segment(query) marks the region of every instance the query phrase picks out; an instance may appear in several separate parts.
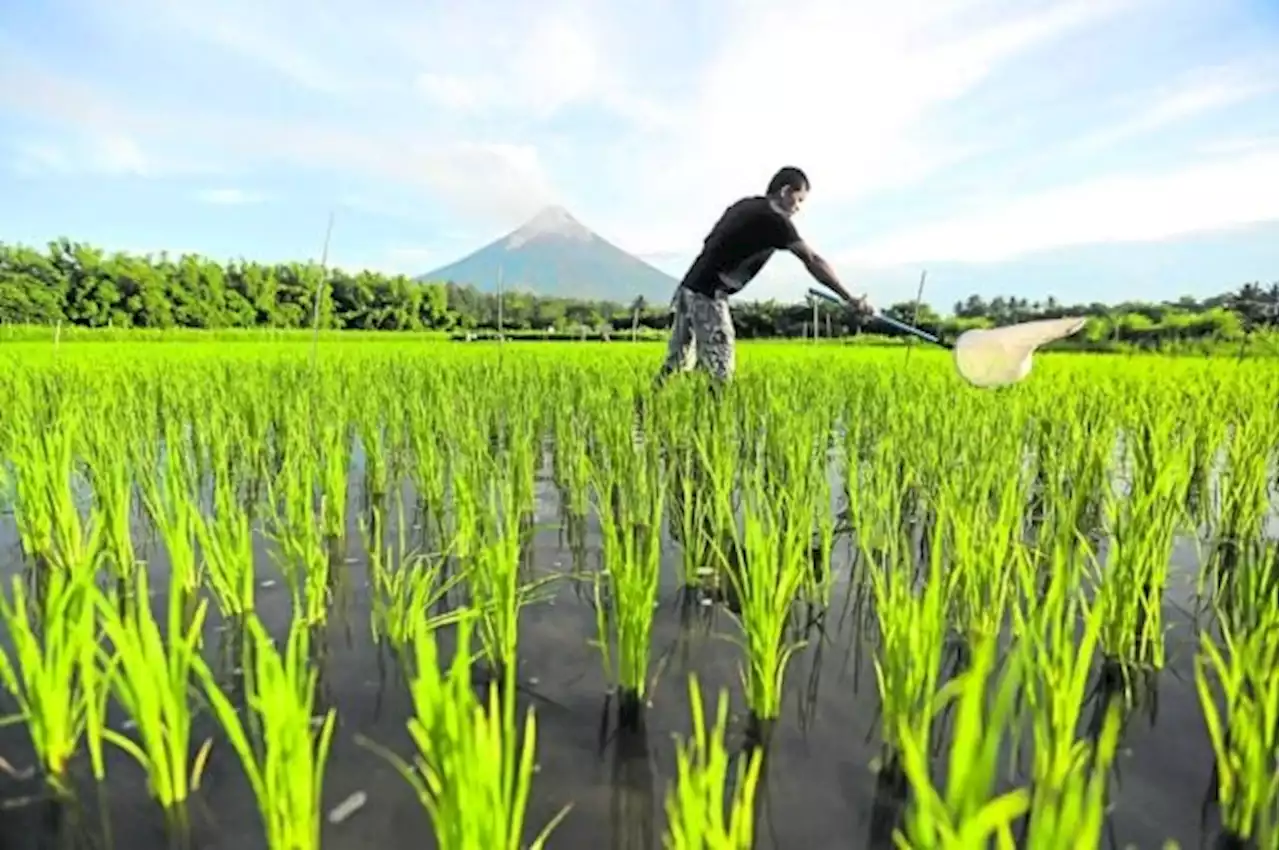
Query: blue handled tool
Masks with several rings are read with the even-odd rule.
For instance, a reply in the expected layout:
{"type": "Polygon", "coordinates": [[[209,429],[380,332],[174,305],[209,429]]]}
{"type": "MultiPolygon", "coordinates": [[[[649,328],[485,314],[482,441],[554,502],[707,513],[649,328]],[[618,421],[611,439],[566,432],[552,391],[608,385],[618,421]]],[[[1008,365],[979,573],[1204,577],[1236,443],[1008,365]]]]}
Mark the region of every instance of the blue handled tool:
{"type": "MultiPolygon", "coordinates": [[[[878,312],[871,317],[904,333],[952,351],[955,366],[961,377],[972,385],[986,388],[1012,385],[1022,380],[1031,372],[1033,354],[1041,346],[1077,333],[1086,325],[1086,317],[1069,317],[1037,320],[994,328],[975,328],[964,331],[951,343],[945,342],[934,335],[896,320],[878,312]]],[[[816,289],[809,289],[809,295],[846,307],[840,299],[816,289]]]]}
{"type": "MultiPolygon", "coordinates": [[[[953,346],[949,343],[942,340],[938,337],[925,331],[899,321],[883,313],[876,313],[871,317],[903,333],[914,336],[924,341],[950,350],[953,346]]],[[[825,292],[812,288],[808,290],[810,296],[822,299],[840,306],[849,306],[838,298],[825,292]]]]}

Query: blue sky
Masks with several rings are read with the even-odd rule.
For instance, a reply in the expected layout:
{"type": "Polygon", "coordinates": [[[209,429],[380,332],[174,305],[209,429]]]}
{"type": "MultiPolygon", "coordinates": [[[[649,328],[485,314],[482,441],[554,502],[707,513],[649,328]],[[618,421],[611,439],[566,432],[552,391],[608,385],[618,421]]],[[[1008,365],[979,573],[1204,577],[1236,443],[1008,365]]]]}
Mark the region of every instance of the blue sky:
{"type": "MultiPolygon", "coordinates": [[[[971,292],[1076,301],[1209,294],[1251,279],[1275,280],[1280,262],[1280,124],[1276,3],[1257,0],[661,0],[474,0],[470,3],[398,0],[18,0],[0,8],[0,240],[39,243],[61,234],[114,249],[186,251],[272,260],[317,257],[329,209],[336,209],[333,263],[415,273],[445,264],[520,224],[546,203],[560,203],[603,236],[678,276],[725,205],[760,189],[779,164],[800,164],[815,183],[800,230],[858,290],[881,302],[912,298],[921,268],[930,270],[926,299],[943,307],[971,292]]],[[[746,295],[798,299],[810,282],[790,257],[776,259],[746,295]]]]}

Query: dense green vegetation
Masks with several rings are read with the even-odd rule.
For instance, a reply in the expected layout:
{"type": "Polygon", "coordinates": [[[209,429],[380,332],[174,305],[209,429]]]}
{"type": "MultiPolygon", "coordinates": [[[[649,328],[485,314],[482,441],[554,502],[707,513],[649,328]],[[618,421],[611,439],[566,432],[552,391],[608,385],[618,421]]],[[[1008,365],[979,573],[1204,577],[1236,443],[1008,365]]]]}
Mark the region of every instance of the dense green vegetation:
{"type": "MultiPolygon", "coordinates": [[[[500,327],[509,332],[531,331],[572,335],[665,330],[670,320],[668,305],[643,301],[602,302],[540,297],[527,292],[507,291],[501,298],[473,287],[365,271],[354,274],[309,263],[265,264],[246,261],[219,263],[200,256],[144,256],[107,252],[63,239],[50,243],[45,250],[0,243],[0,322],[9,325],[69,325],[94,328],[311,328],[317,309],[320,326],[325,329],[479,331],[500,327]]],[[[1000,297],[987,302],[976,295],[954,305],[947,318],[926,304],[898,303],[887,308],[891,315],[949,335],[967,328],[1068,315],[1092,316],[1079,341],[1093,345],[1183,346],[1199,341],[1256,343],[1256,336],[1267,338],[1264,350],[1275,349],[1277,286],[1248,285],[1204,301],[1188,298],[1169,303],[1073,304],[1000,297]]],[[[734,304],[735,320],[742,338],[809,336],[814,312],[809,305],[765,301],[734,304]]],[[[856,331],[840,310],[825,306],[819,312],[819,335],[840,336],[856,331]]]]}

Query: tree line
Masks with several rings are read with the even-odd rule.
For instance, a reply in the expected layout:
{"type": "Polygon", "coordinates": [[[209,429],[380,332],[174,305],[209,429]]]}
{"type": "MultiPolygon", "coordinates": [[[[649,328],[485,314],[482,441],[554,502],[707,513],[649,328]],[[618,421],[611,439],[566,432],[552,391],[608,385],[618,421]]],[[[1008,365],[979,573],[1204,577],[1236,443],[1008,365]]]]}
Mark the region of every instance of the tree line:
{"type": "MultiPolygon", "coordinates": [[[[432,330],[482,333],[497,330],[520,334],[594,335],[661,331],[670,325],[669,304],[649,304],[644,298],[615,302],[540,296],[513,289],[498,295],[448,281],[421,282],[403,275],[325,269],[314,263],[262,263],[240,260],[223,263],[195,255],[111,253],[63,238],[43,248],[0,243],[0,322],[8,324],[132,328],[307,328],[377,330],[432,330]]],[[[888,306],[887,314],[945,336],[971,328],[1068,315],[1090,316],[1084,339],[1156,345],[1173,340],[1233,340],[1276,329],[1278,288],[1254,282],[1206,299],[1183,298],[1162,303],[1070,304],[1003,296],[988,300],[975,295],[955,304],[947,317],[925,303],[902,302],[888,306]]],[[[739,336],[747,338],[812,336],[815,316],[821,337],[859,332],[847,312],[827,304],[742,301],[732,305],[739,336]]]]}

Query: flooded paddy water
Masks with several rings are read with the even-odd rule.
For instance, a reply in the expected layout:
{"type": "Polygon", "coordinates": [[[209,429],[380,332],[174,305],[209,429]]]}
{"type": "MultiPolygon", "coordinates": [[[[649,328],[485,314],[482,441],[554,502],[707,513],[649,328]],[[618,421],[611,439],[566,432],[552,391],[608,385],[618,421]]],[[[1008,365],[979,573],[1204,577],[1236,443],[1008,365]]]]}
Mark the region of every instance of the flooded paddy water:
{"type": "MultiPolygon", "coordinates": [[[[376,590],[367,540],[371,489],[381,504],[386,540],[424,551],[440,549],[435,515],[453,512],[452,487],[443,502],[430,484],[449,475],[450,450],[477,456],[496,450],[490,437],[433,442],[461,431],[457,421],[511,423],[522,404],[538,404],[523,526],[521,581],[539,589],[520,609],[515,671],[520,716],[532,706],[537,720],[536,770],[525,815],[526,840],[570,805],[545,845],[551,848],[648,848],[661,846],[667,819],[663,801],[676,780],[676,741],[690,736],[688,677],[693,673],[709,705],[725,689],[732,703],[726,745],[730,753],[765,753],[753,807],[754,847],[891,847],[914,792],[880,771],[885,755],[876,665],[880,637],[876,591],[867,574],[880,567],[868,505],[894,511],[871,490],[889,486],[872,475],[849,487],[840,454],[862,444],[876,463],[891,463],[875,453],[888,445],[912,463],[908,442],[939,443],[929,458],[976,464],[965,480],[985,478],[974,456],[956,448],[965,439],[1001,440],[991,429],[1043,418],[1056,405],[1044,387],[1007,395],[1004,411],[992,399],[956,395],[940,363],[923,376],[866,377],[860,387],[837,389],[884,365],[843,353],[837,376],[817,373],[805,356],[770,353],[780,361],[753,375],[749,359],[738,404],[731,457],[699,456],[714,473],[753,468],[801,477],[797,464],[818,464],[804,497],[826,502],[828,521],[815,521],[813,538],[827,550],[831,580],[814,598],[798,599],[787,620],[786,641],[804,642],[786,667],[779,715],[761,744],[744,697],[741,607],[724,590],[691,589],[685,548],[669,525],[662,530],[645,697],[640,728],[619,729],[615,680],[605,670],[595,640],[599,638],[593,583],[607,569],[608,546],[597,514],[610,480],[643,485],[623,466],[634,420],[630,386],[637,361],[588,362],[542,355],[516,377],[474,355],[450,366],[454,390],[475,388],[442,398],[440,386],[411,386],[425,407],[398,398],[396,375],[439,367],[418,354],[389,359],[392,376],[363,382],[378,358],[367,355],[358,366],[328,363],[331,377],[322,394],[337,400],[307,421],[309,403],[289,381],[305,376],[305,359],[256,368],[250,360],[234,360],[238,371],[260,368],[257,385],[203,368],[203,380],[175,389],[126,358],[110,367],[127,376],[144,403],[125,402],[133,412],[122,430],[159,445],[164,416],[148,421],[138,410],[197,419],[219,393],[244,394],[193,441],[219,445],[213,430],[251,420],[253,399],[294,412],[262,414],[272,427],[235,425],[227,445],[268,432],[275,446],[283,425],[324,446],[315,433],[338,410],[352,426],[342,482],[341,540],[326,547],[325,614],[312,630],[311,663],[318,672],[316,714],[336,711],[332,748],[324,767],[319,844],[325,848],[434,847],[432,820],[413,789],[369,741],[407,757],[414,751],[405,723],[415,714],[404,670],[386,641],[374,640],[376,590]],[[841,429],[830,451],[812,454],[758,435],[822,429],[855,412],[880,430],[841,429]],[[412,433],[388,428],[387,410],[428,418],[436,466],[414,470],[412,433]],[[952,417],[909,406],[895,424],[885,410],[909,388],[962,399],[952,417]],[[556,438],[579,440],[593,471],[582,476],[556,455],[556,438]],[[591,508],[580,523],[566,523],[584,483],[591,508]],[[365,440],[404,447],[367,454],[365,440]],[[818,399],[845,394],[838,406],[817,407],[818,399]],[[759,437],[755,462],[741,443],[759,437]],[[482,389],[475,379],[489,373],[495,386],[482,389]]],[[[1209,616],[1202,585],[1219,533],[1196,540],[1180,525],[1159,578],[1161,657],[1131,681],[1099,846],[1185,848],[1221,841],[1222,823],[1215,801],[1214,755],[1197,690],[1193,662],[1209,616]]],[[[105,782],[96,782],[83,751],[72,760],[69,793],[52,794],[22,721],[0,728],[0,755],[12,770],[0,773],[0,850],[63,847],[268,847],[259,804],[234,749],[209,710],[196,709],[192,750],[213,739],[199,788],[193,792],[177,829],[149,792],[146,772],[121,747],[105,747],[105,782]]],[[[297,596],[278,565],[284,554],[266,519],[253,521],[254,614],[282,642],[296,616],[297,596]]],[[[165,541],[139,498],[133,501],[132,538],[162,627],[173,572],[165,541]]],[[[646,441],[671,452],[686,419],[692,430],[710,439],[706,409],[693,388],[677,389],[658,420],[651,410],[640,429],[646,441]]],[[[234,629],[213,604],[200,649],[225,689],[239,701],[234,629]]],[[[19,502],[0,516],[0,578],[31,577],[32,553],[24,552],[19,502]]],[[[1059,393],[1080,393],[1081,374],[1092,368],[1099,381],[1125,381],[1124,372],[1106,373],[1114,364],[1055,363],[1042,380],[1058,382],[1059,393]]],[[[952,731],[944,716],[931,742],[937,783],[945,783],[952,731]]],[[[914,521],[906,559],[925,571],[934,546],[922,537],[928,510],[914,521]]],[[[59,377],[41,388],[80,386],[86,374],[33,365],[33,374],[59,377]]],[[[998,792],[1031,783],[1026,762],[1001,773],[998,792]]],[[[65,481],[85,517],[94,503],[85,481],[65,481]]],[[[1268,494],[1275,474],[1260,455],[1247,467],[1268,494]]],[[[456,585],[433,612],[468,603],[466,581],[456,585]]],[[[107,727],[135,733],[114,700],[108,707],[107,727]]],[[[1213,471],[1216,494],[1233,473],[1229,456],[1213,471]]],[[[777,495],[784,491],[748,477],[738,488],[777,495]]],[[[1264,505],[1264,539],[1275,541],[1274,508],[1264,505]]],[[[0,716],[13,714],[17,703],[0,687],[0,716]]],[[[728,508],[739,521],[754,508],[749,498],[728,508]]],[[[471,482],[501,474],[495,466],[467,473],[471,482]]],[[[1082,721],[1101,711],[1094,687],[1082,721]]],[[[86,403],[77,428],[104,411],[86,403]]],[[[439,626],[440,645],[450,647],[454,627],[439,626]]],[[[206,490],[191,499],[207,508],[213,494],[206,490]]],[[[110,569],[101,567],[100,584],[110,588],[110,569]]],[[[967,509],[938,496],[957,516],[967,509]]]]}

